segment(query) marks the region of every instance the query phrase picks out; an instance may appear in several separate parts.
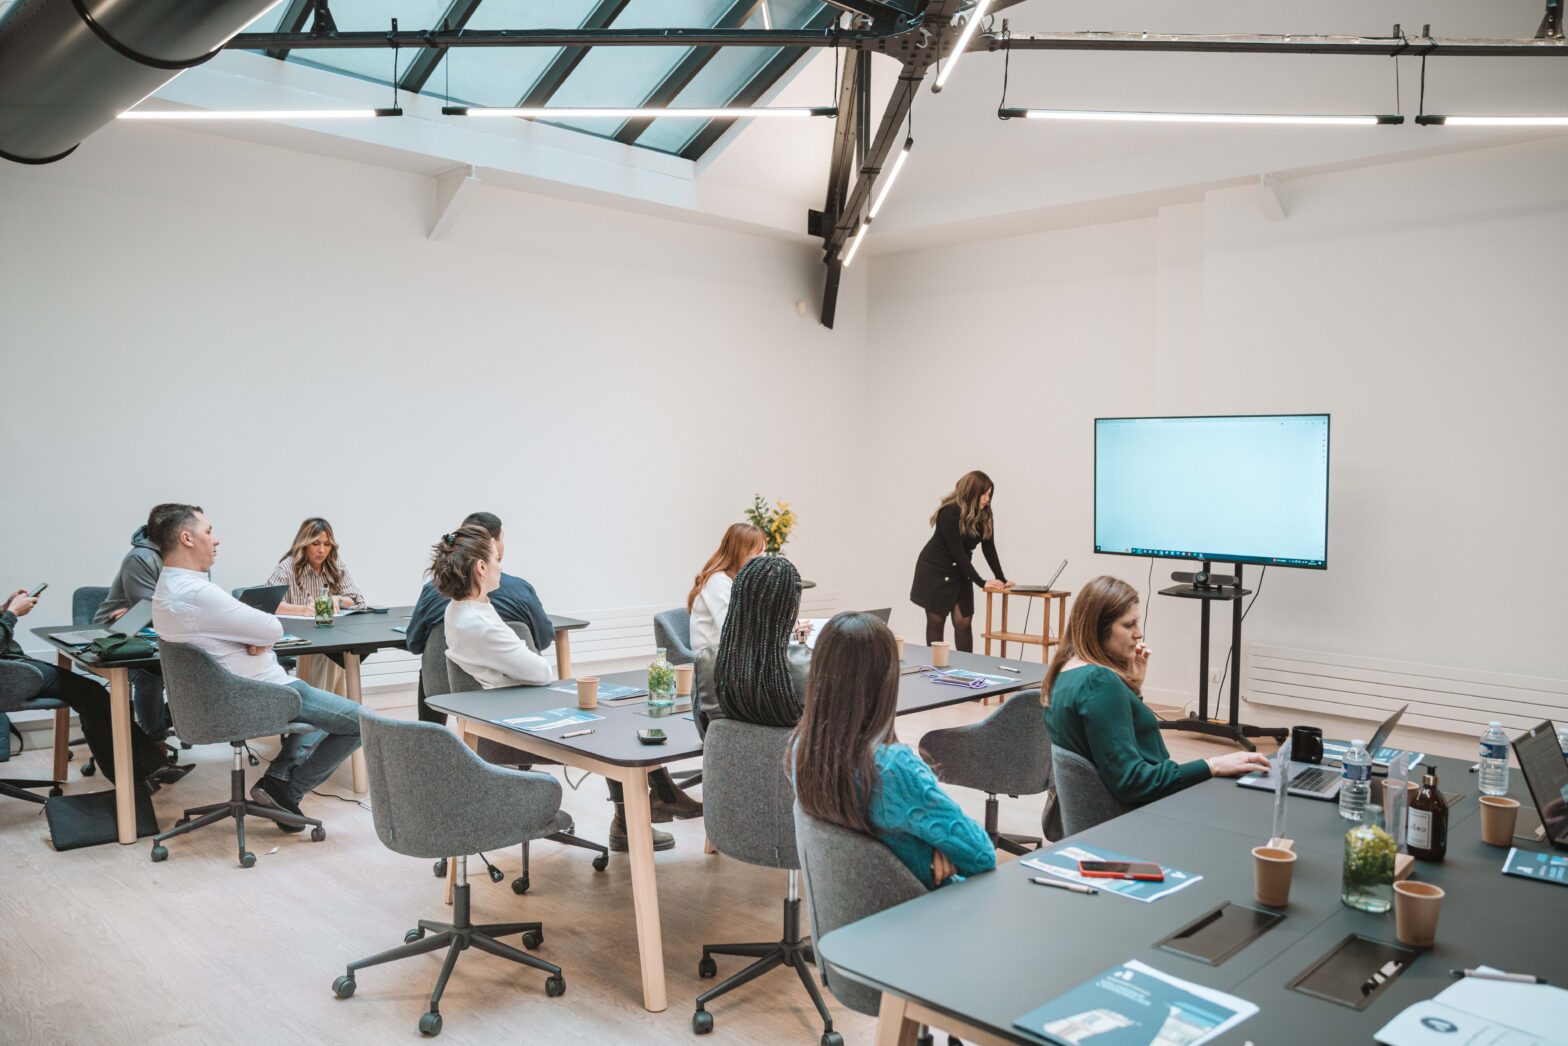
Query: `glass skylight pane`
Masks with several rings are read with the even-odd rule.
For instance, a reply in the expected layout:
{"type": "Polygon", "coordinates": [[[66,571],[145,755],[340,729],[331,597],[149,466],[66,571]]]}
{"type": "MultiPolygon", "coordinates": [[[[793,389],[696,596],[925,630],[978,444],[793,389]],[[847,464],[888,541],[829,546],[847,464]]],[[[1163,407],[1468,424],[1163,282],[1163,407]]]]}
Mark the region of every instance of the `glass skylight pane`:
{"type": "MultiPolygon", "coordinates": [[[[389,31],[391,18],[398,18],[400,31],[436,28],[448,7],[447,0],[332,0],[330,7],[338,29],[343,32],[389,31]]],[[[392,75],[393,57],[391,48],[327,49],[302,49],[289,52],[288,60],[341,72],[382,83],[389,83],[392,75]]],[[[417,52],[411,49],[402,49],[397,56],[398,75],[402,75],[417,52]]],[[[304,27],[308,32],[312,20],[308,16],[304,27]]]]}
{"type": "MultiPolygon", "coordinates": [[[[560,52],[560,47],[500,47],[496,48],[450,48],[423,88],[423,94],[444,97],[447,92],[447,76],[450,71],[450,94],[455,102],[486,106],[504,107],[516,105],[560,52]]],[[[465,29],[508,29],[577,28],[597,4],[595,0],[483,0],[465,29]]]]}
{"type": "MultiPolygon", "coordinates": [[[[245,33],[268,33],[278,31],[287,4],[284,0],[280,0],[270,8],[259,15],[251,22],[246,25],[240,32],[245,33]]],[[[6,5],[5,0],[0,0],[0,15],[3,15],[6,5]]]]}
{"type": "MultiPolygon", "coordinates": [[[[690,49],[680,47],[604,47],[592,49],[551,100],[550,106],[609,106],[624,107],[640,105],[690,49]]],[[[714,25],[732,5],[732,0],[632,0],[612,24],[616,28],[688,28],[714,25]]],[[[617,119],[578,119],[558,121],[560,125],[603,136],[613,135],[623,122],[617,119]]]]}

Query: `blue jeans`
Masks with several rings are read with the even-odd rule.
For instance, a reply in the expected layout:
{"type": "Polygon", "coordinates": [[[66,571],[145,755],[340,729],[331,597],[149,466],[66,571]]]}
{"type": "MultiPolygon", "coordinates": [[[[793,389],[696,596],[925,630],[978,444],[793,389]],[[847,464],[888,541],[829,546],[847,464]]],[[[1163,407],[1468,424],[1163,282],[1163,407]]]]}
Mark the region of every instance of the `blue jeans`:
{"type": "Polygon", "coordinates": [[[297,804],[303,796],[323,783],[361,745],[359,705],[340,696],[317,689],[300,680],[295,680],[287,684],[301,696],[301,709],[297,719],[320,728],[308,735],[286,735],[279,755],[273,761],[266,775],[282,782],[290,800],[297,804]]]}

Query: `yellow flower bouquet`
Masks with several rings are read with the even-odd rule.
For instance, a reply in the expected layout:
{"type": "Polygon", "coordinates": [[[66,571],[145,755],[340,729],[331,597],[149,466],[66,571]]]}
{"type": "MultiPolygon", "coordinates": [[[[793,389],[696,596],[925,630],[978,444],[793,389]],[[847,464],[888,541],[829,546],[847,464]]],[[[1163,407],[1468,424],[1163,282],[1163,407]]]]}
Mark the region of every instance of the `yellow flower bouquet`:
{"type": "Polygon", "coordinates": [[[787,501],[779,500],[771,507],[760,494],[755,496],[751,507],[746,510],[747,521],[764,532],[766,543],[766,554],[778,555],[787,541],[798,517],[787,501]]]}

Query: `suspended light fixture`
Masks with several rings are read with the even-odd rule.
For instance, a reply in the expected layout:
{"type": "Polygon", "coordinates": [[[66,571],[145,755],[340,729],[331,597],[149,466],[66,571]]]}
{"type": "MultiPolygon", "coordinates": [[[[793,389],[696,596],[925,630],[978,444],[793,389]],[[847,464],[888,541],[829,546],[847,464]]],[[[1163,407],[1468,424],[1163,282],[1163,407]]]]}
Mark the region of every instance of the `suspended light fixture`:
{"type": "Polygon", "coordinates": [[[907,138],[873,203],[868,213],[868,221],[875,218],[909,156],[913,143],[913,138],[907,138]]]}
{"type": "Polygon", "coordinates": [[[118,119],[126,120],[200,121],[352,119],[403,116],[403,110],[399,107],[383,108],[299,110],[132,110],[118,114],[118,119]]]}
{"type": "Polygon", "coordinates": [[[837,117],[837,106],[809,107],[724,107],[690,108],[636,107],[502,107],[444,106],[441,111],[444,115],[471,117],[507,117],[531,119],[576,119],[599,118],[633,119],[644,118],[673,119],[778,118],[837,117]]]}
{"type": "Polygon", "coordinates": [[[764,30],[772,30],[774,27],[770,7],[769,0],[760,0],[759,6],[764,30]]]}
{"type": "Polygon", "coordinates": [[[1322,115],[1147,112],[1036,109],[1011,107],[998,108],[998,116],[1003,119],[1020,118],[1063,121],[1096,122],[1100,121],[1119,122],[1192,123],[1254,125],[1329,125],[1352,126],[1397,125],[1405,122],[1402,115],[1322,115]]]}
{"type": "Polygon", "coordinates": [[[1476,116],[1432,115],[1423,114],[1415,117],[1415,124],[1426,126],[1480,127],[1568,127],[1568,116],[1476,116]]]}
{"type": "Polygon", "coordinates": [[[985,16],[992,0],[977,0],[945,64],[940,69],[933,85],[933,93],[941,92],[956,66],[960,57],[974,36],[985,16]]]}
{"type": "Polygon", "coordinates": [[[862,223],[843,254],[841,259],[842,267],[849,267],[871,222],[867,221],[862,223]]]}

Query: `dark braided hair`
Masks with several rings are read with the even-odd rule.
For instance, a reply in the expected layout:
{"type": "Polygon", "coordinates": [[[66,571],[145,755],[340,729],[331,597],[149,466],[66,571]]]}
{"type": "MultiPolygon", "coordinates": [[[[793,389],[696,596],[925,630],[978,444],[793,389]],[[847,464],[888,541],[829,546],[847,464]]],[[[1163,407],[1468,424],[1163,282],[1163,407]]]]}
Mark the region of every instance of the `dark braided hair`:
{"type": "Polygon", "coordinates": [[[482,526],[469,524],[443,536],[432,548],[432,562],[427,572],[439,593],[446,598],[459,600],[468,598],[473,592],[475,584],[474,576],[476,566],[489,558],[493,543],[491,536],[482,526]]]}
{"type": "Polygon", "coordinates": [[[726,717],[763,725],[793,727],[801,716],[804,696],[795,692],[787,651],[800,604],[801,580],[797,570],[785,557],[764,555],[752,559],[737,572],[715,662],[714,681],[717,702],[726,717]]]}

